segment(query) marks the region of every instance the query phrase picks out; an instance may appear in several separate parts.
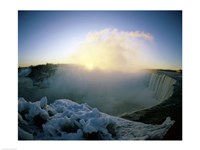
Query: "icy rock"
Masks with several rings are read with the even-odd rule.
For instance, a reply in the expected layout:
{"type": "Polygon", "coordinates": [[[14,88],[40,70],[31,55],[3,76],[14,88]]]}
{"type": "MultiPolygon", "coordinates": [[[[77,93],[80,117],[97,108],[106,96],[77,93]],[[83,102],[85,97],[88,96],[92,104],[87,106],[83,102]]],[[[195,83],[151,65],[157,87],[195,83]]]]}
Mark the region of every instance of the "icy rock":
{"type": "Polygon", "coordinates": [[[71,110],[69,111],[77,110],[78,107],[80,107],[79,104],[76,103],[69,100],[59,99],[60,100],[56,100],[51,106],[59,113],[62,113],[66,110],[71,110]]]}
{"type": "Polygon", "coordinates": [[[118,120],[117,127],[118,125],[117,134],[117,139],[124,140],[145,140],[147,139],[152,140],[152,139],[156,140],[163,139],[164,136],[172,125],[173,125],[175,121],[171,121],[171,120],[168,116],[166,120],[160,125],[145,124],[140,122],[130,121],[124,120],[126,119],[122,119],[114,118],[118,120]]]}
{"type": "Polygon", "coordinates": [[[101,114],[97,108],[94,108],[90,111],[91,110],[82,112],[80,114],[78,113],[80,116],[82,118],[86,120],[92,118],[97,118],[101,116],[101,114]]]}
{"type": "Polygon", "coordinates": [[[28,112],[29,108],[29,103],[23,98],[19,98],[18,103],[18,112],[20,113],[24,113],[28,112]]]}
{"type": "Polygon", "coordinates": [[[162,139],[168,130],[174,123],[169,117],[160,125],[151,125],[138,122],[130,121],[121,118],[108,115],[101,112],[98,109],[94,108],[93,109],[86,104],[80,104],[73,102],[69,100],[60,99],[49,105],[47,103],[47,98],[43,97],[40,101],[36,102],[26,102],[26,100],[21,97],[18,101],[19,112],[18,121],[19,119],[18,125],[19,129],[18,133],[19,139],[25,139],[58,140],[81,140],[85,139],[92,140],[110,140],[114,139],[127,140],[131,140],[158,139],[162,139]],[[24,116],[22,115],[26,110],[26,114],[24,116]]]}
{"type": "MultiPolygon", "coordinates": [[[[172,120],[171,119],[170,117],[165,118],[167,119],[161,124],[164,125],[171,125],[172,120]]],[[[174,122],[174,121],[173,120],[173,122],[174,122]]]]}
{"type": "Polygon", "coordinates": [[[107,119],[103,117],[99,117],[101,118],[93,118],[88,120],[83,128],[83,131],[87,133],[98,132],[98,131],[104,133],[108,133],[108,130],[106,128],[108,124],[109,123],[107,119]]]}
{"type": "Polygon", "coordinates": [[[24,126],[24,127],[28,125],[27,123],[19,113],[18,114],[18,123],[20,126],[24,126]]]}
{"type": "Polygon", "coordinates": [[[49,105],[46,106],[46,111],[47,111],[50,117],[55,115],[57,113],[54,108],[53,108],[49,105]]]}
{"type": "Polygon", "coordinates": [[[47,120],[49,116],[48,117],[48,112],[46,110],[42,109],[35,104],[33,103],[29,105],[30,107],[28,117],[27,119],[33,119],[34,117],[39,115],[42,119],[47,120]]]}
{"type": "Polygon", "coordinates": [[[83,140],[84,138],[83,137],[83,133],[81,129],[78,129],[77,132],[73,133],[67,133],[69,134],[65,133],[61,133],[63,134],[59,137],[58,136],[58,140],[67,140],[65,139],[70,140],[83,140]]]}
{"type": "Polygon", "coordinates": [[[47,125],[43,125],[43,129],[45,137],[48,137],[46,138],[54,136],[55,138],[55,136],[59,136],[59,134],[62,135],[60,133],[53,125],[49,124],[47,125]]]}
{"type": "Polygon", "coordinates": [[[47,121],[49,117],[48,112],[44,109],[41,109],[44,108],[45,107],[47,103],[47,99],[44,98],[40,100],[42,101],[32,103],[30,102],[26,102],[26,100],[22,98],[20,98],[18,103],[19,113],[24,116],[26,120],[28,120],[38,126],[40,126],[47,121]],[[26,112],[25,115],[24,114],[24,112],[26,112]],[[40,107],[42,106],[42,108],[40,107]]]}
{"type": "Polygon", "coordinates": [[[33,140],[33,135],[25,131],[19,127],[18,128],[18,138],[22,140],[33,140]]]}
{"type": "Polygon", "coordinates": [[[19,77],[24,77],[28,76],[31,72],[31,68],[24,68],[26,69],[21,69],[21,70],[18,74],[19,77]]]}
{"type": "Polygon", "coordinates": [[[47,99],[48,98],[44,97],[40,100],[40,106],[43,110],[47,104],[47,99]]]}

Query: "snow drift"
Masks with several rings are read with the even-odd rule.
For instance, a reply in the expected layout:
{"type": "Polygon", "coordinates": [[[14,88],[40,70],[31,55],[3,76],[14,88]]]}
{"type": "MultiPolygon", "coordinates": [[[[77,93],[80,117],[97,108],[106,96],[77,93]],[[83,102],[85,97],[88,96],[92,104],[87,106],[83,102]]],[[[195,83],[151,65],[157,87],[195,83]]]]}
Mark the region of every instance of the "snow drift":
{"type": "Polygon", "coordinates": [[[160,125],[156,125],[146,124],[138,122],[130,121],[117,117],[111,116],[101,112],[96,108],[92,108],[86,104],[79,104],[69,100],[63,99],[55,100],[53,104],[47,105],[47,98],[43,97],[40,101],[32,102],[28,102],[23,98],[19,98],[18,103],[18,139],[21,140],[134,140],[157,139],[162,139],[168,130],[174,123],[169,117],[160,125]]]}

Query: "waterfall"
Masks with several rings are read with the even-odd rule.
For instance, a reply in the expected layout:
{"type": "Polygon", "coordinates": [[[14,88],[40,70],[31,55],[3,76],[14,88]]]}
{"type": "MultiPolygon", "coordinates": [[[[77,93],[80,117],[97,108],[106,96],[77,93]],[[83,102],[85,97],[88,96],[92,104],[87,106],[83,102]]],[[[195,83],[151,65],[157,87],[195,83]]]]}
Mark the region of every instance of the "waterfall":
{"type": "Polygon", "coordinates": [[[164,74],[152,73],[150,76],[149,84],[148,85],[149,89],[153,91],[155,95],[155,97],[158,101],[162,101],[168,99],[171,95],[172,97],[173,91],[173,86],[176,82],[176,80],[164,74]]]}

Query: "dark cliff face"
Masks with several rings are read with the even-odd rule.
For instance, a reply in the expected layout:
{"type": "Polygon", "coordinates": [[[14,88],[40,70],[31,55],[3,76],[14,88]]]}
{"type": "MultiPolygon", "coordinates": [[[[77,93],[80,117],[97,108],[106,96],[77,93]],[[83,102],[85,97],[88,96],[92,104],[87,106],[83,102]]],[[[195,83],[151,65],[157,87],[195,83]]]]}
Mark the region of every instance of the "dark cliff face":
{"type": "Polygon", "coordinates": [[[27,77],[31,78],[33,81],[38,82],[44,80],[44,79],[49,77],[53,74],[54,74],[57,67],[57,65],[49,64],[44,65],[32,66],[30,67],[32,71],[31,72],[27,77]]]}
{"type": "Polygon", "coordinates": [[[166,100],[159,104],[153,107],[132,113],[131,113],[121,116],[123,118],[134,121],[137,121],[149,124],[159,124],[163,122],[166,118],[166,117],[170,116],[172,120],[175,120],[175,124],[172,127],[168,132],[164,138],[164,140],[182,140],[182,73],[180,72],[168,73],[170,72],[162,72],[176,80],[176,84],[174,86],[174,91],[172,96],[166,100]]]}

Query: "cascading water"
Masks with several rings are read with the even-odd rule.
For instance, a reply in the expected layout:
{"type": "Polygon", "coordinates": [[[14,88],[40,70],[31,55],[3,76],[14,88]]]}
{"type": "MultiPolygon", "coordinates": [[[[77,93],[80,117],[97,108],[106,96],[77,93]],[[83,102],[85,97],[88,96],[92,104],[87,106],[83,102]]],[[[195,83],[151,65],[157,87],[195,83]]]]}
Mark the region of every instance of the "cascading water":
{"type": "Polygon", "coordinates": [[[176,80],[164,74],[154,73],[153,72],[150,76],[149,82],[148,86],[150,90],[151,90],[155,93],[155,97],[158,101],[162,101],[168,99],[171,95],[172,97],[173,91],[173,86],[176,82],[176,80]]]}

